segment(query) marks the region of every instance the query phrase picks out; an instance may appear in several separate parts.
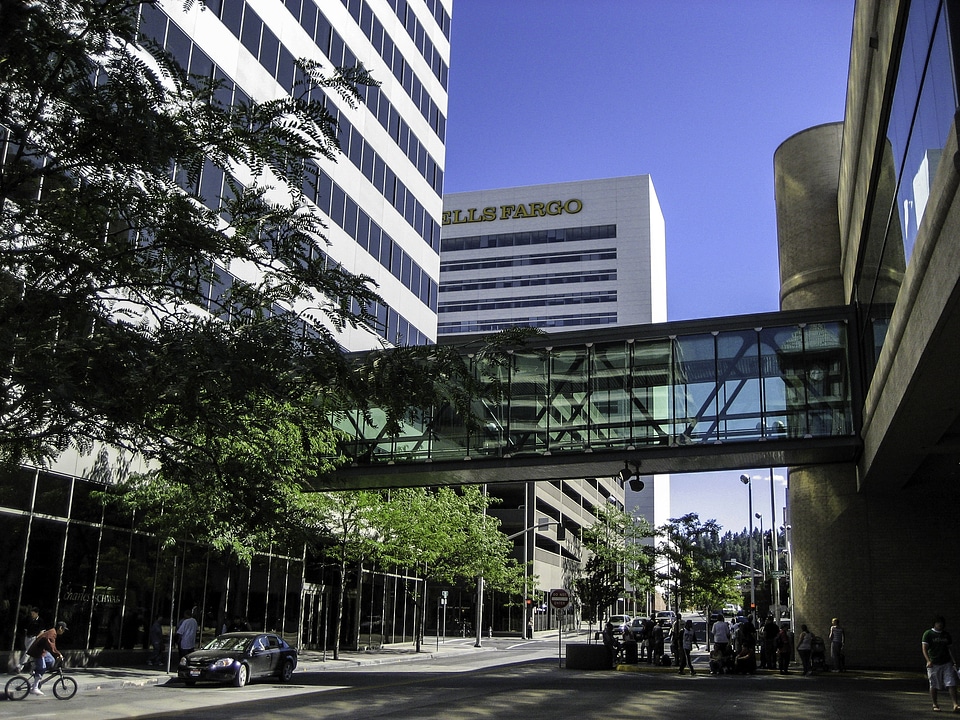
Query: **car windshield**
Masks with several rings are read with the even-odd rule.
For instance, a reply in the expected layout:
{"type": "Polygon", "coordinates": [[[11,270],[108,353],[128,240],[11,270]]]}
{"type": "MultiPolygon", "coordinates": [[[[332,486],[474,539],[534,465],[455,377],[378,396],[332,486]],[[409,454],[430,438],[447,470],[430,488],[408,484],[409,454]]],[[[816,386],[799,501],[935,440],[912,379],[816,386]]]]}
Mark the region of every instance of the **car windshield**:
{"type": "Polygon", "coordinates": [[[226,635],[214,639],[207,643],[203,648],[207,650],[228,650],[245,651],[255,638],[247,636],[232,636],[226,635]]]}

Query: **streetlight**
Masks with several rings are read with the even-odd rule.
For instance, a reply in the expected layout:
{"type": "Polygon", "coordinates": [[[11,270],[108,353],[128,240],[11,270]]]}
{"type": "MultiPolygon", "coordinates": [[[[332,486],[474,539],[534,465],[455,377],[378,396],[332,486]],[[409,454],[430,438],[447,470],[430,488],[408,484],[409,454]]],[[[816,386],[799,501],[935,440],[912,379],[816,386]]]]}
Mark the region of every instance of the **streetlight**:
{"type": "MultiPolygon", "coordinates": [[[[749,561],[752,569],[754,565],[754,554],[753,523],[754,515],[752,501],[752,484],[749,476],[744,474],[740,476],[740,481],[748,487],[749,509],[749,530],[750,534],[749,543],[749,561]]],[[[751,614],[754,624],[756,621],[755,613],[756,609],[756,589],[755,576],[752,572],[751,577],[750,597],[751,601],[751,614]]]]}
{"type": "Polygon", "coordinates": [[[766,583],[766,542],[763,527],[763,522],[761,513],[756,513],[754,517],[760,520],[761,542],[761,563],[762,581],[766,583]]]}
{"type": "Polygon", "coordinates": [[[780,595],[779,572],[778,545],[776,523],[774,476],[772,466],[769,470],[772,522],[771,535],[771,546],[772,562],[771,571],[773,587],[773,599],[776,609],[776,615],[778,623],[780,618],[780,595]]]}

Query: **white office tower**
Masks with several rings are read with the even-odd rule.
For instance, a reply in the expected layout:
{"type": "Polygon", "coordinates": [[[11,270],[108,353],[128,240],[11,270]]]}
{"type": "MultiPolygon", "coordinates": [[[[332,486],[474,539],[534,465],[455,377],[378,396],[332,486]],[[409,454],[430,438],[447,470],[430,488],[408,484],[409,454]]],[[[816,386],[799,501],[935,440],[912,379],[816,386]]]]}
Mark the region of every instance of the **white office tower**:
{"type": "Polygon", "coordinates": [[[490,333],[516,324],[552,330],[569,330],[666,321],[666,276],[664,219],[649,175],[627,177],[445,195],[438,334],[490,333]]]}
{"type": "MultiPolygon", "coordinates": [[[[354,274],[368,275],[376,281],[385,304],[376,308],[380,335],[391,343],[423,344],[435,341],[442,182],[444,165],[451,0],[208,0],[204,4],[162,0],[156,7],[144,6],[141,32],[156,39],[193,73],[211,76],[224,82],[221,98],[234,103],[250,98],[262,101],[298,92],[296,58],[318,61],[325,71],[362,63],[381,87],[360,88],[365,98],[355,109],[335,92],[314,91],[313,96],[338,116],[342,155],[336,163],[317,158],[318,189],[310,198],[326,222],[329,244],[316,250],[354,274]]],[[[350,352],[372,348],[381,340],[371,330],[344,330],[340,343],[350,352]]],[[[213,175],[203,189],[207,197],[218,197],[220,178],[213,175]]]]}
{"type": "MultiPolygon", "coordinates": [[[[548,332],[665,322],[667,318],[666,294],[665,223],[650,175],[635,176],[449,194],[444,195],[438,335],[490,333],[514,326],[538,327],[548,332]]],[[[502,498],[502,521],[513,530],[523,529],[514,507],[524,506],[523,521],[527,526],[546,516],[585,526],[595,521],[587,508],[612,501],[654,525],[664,524],[669,516],[669,476],[643,476],[644,490],[636,494],[614,477],[517,484],[525,487],[491,486],[491,493],[502,498]]],[[[553,532],[535,532],[535,544],[528,541],[520,552],[531,560],[541,588],[560,587],[569,582],[570,559],[576,554],[569,541],[557,542],[553,532]]],[[[617,610],[642,611],[646,608],[630,607],[617,610]]]]}

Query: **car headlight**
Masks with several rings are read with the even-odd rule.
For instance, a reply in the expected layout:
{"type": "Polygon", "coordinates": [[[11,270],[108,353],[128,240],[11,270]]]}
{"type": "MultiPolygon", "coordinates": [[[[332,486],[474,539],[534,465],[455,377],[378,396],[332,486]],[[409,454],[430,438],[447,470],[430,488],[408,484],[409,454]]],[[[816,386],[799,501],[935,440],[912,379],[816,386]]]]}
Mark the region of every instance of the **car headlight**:
{"type": "Polygon", "coordinates": [[[179,664],[182,667],[187,665],[187,660],[186,656],[185,656],[180,659],[179,664]]]}
{"type": "Polygon", "coordinates": [[[214,668],[222,668],[229,667],[235,663],[234,658],[222,658],[215,661],[212,666],[214,668]]]}

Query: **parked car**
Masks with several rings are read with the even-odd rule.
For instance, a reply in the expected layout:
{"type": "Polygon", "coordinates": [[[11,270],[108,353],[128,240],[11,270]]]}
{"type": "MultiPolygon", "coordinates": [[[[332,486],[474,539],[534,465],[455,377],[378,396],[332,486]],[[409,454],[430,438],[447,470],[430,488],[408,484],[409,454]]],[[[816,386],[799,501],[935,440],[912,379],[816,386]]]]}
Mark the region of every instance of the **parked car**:
{"type": "Polygon", "coordinates": [[[632,618],[630,628],[636,637],[638,637],[643,634],[644,630],[644,625],[647,621],[647,618],[642,617],[632,618]]]}
{"type": "Polygon", "coordinates": [[[656,623],[665,626],[672,626],[676,618],[675,611],[665,610],[657,612],[654,619],[656,623]]]}
{"type": "Polygon", "coordinates": [[[621,632],[631,624],[632,618],[628,615],[612,615],[606,620],[613,625],[615,632],[621,632]]]}
{"type": "Polygon", "coordinates": [[[272,676],[283,682],[290,680],[297,665],[298,651],[276,634],[253,632],[235,632],[223,634],[207,643],[203,648],[194,651],[182,658],[178,668],[178,677],[190,687],[199,681],[231,683],[236,687],[242,687],[254,678],[272,676]]]}

